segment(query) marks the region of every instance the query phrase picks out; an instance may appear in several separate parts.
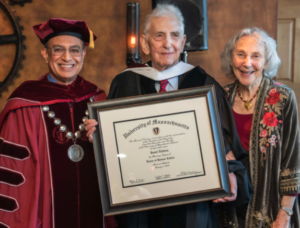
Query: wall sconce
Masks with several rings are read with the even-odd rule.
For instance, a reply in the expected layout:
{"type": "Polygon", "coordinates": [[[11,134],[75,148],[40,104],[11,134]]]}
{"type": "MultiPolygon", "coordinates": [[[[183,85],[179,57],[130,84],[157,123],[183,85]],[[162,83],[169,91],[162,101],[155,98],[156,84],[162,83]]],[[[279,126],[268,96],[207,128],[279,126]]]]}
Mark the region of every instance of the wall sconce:
{"type": "Polygon", "coordinates": [[[126,62],[127,66],[131,65],[133,63],[141,63],[142,61],[139,55],[139,3],[128,3],[127,6],[127,55],[126,62]]]}

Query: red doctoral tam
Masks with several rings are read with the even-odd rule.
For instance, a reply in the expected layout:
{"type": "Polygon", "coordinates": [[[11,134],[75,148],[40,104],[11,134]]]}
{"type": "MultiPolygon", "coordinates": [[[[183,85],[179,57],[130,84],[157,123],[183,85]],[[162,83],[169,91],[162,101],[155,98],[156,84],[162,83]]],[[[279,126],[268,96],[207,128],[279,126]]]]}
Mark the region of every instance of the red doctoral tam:
{"type": "Polygon", "coordinates": [[[90,30],[85,21],[71,20],[64,19],[58,18],[52,18],[50,19],[44,23],[33,26],[33,29],[35,33],[39,38],[41,42],[45,45],[50,39],[56,36],[63,35],[69,35],[74,36],[82,40],[85,44],[85,46],[90,46],[88,47],[94,48],[94,42],[97,38],[95,34],[90,30]]]}

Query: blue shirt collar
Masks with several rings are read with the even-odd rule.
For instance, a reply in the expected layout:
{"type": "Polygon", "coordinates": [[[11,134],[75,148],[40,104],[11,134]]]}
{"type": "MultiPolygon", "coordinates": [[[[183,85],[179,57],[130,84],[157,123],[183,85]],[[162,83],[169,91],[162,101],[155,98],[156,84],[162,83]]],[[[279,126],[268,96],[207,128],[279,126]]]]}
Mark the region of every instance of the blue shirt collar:
{"type": "Polygon", "coordinates": [[[48,73],[47,78],[49,82],[58,83],[50,74],[51,73],[48,73]]]}

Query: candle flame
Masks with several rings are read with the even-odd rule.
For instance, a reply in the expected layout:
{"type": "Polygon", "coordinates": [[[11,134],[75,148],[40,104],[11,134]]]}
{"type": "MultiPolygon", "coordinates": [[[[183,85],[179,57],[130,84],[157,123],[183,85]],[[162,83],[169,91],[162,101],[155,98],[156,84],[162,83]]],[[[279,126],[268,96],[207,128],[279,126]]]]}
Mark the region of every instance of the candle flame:
{"type": "Polygon", "coordinates": [[[131,37],[131,44],[134,45],[136,44],[136,38],[135,37],[131,37]]]}

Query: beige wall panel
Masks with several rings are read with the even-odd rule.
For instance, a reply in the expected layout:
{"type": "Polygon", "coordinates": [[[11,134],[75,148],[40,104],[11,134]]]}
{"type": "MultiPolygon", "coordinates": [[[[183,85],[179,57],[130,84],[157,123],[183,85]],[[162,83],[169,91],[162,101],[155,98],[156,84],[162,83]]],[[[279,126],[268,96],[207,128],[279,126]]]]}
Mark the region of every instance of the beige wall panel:
{"type": "Polygon", "coordinates": [[[300,83],[300,48],[300,18],[296,18],[295,21],[295,34],[294,51],[294,82],[300,83]]]}
{"type": "Polygon", "coordinates": [[[294,47],[293,66],[293,76],[294,82],[300,82],[300,30],[300,1],[298,0],[279,0],[278,3],[278,14],[279,20],[282,19],[292,19],[295,21],[294,40],[294,47]]]}
{"type": "Polygon", "coordinates": [[[298,0],[278,0],[278,17],[281,18],[295,18],[299,17],[300,7],[300,1],[298,0]]]}
{"type": "MultiPolygon", "coordinates": [[[[33,3],[27,3],[22,7],[15,5],[16,13],[21,19],[21,23],[24,27],[23,33],[27,38],[25,42],[27,49],[25,52],[26,58],[23,62],[24,68],[20,71],[21,77],[15,80],[14,85],[10,86],[7,92],[3,93],[0,99],[0,110],[14,89],[26,80],[35,80],[47,72],[47,66],[39,53],[42,46],[32,30],[32,26],[38,23],[41,23],[52,17],[61,17],[71,19],[86,20],[94,33],[99,37],[95,44],[95,49],[88,51],[81,75],[92,82],[96,84],[108,93],[110,84],[113,78],[126,67],[126,3],[133,1],[117,0],[94,1],[90,0],[79,1],[67,0],[33,0],[33,3]]],[[[223,85],[231,82],[224,75],[220,68],[220,55],[228,39],[236,32],[245,27],[250,27],[254,26],[262,28],[268,32],[272,37],[276,38],[277,30],[277,0],[247,0],[243,1],[237,0],[207,0],[208,12],[208,35],[208,51],[189,53],[188,62],[194,65],[199,65],[215,78],[223,85]]],[[[140,3],[140,21],[143,22],[145,17],[151,10],[152,4],[152,0],[134,0],[140,3]]],[[[144,63],[150,58],[141,54],[144,63]]]]}
{"type": "Polygon", "coordinates": [[[294,20],[288,20],[280,19],[278,22],[278,46],[277,51],[278,49],[278,54],[281,60],[281,65],[278,70],[277,77],[279,79],[287,79],[292,81],[293,79],[293,68],[292,70],[293,62],[293,53],[294,31],[294,20]]]}

